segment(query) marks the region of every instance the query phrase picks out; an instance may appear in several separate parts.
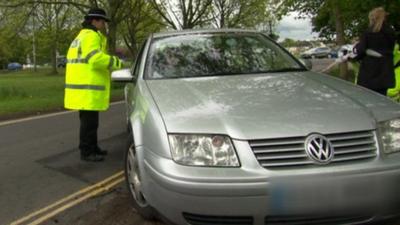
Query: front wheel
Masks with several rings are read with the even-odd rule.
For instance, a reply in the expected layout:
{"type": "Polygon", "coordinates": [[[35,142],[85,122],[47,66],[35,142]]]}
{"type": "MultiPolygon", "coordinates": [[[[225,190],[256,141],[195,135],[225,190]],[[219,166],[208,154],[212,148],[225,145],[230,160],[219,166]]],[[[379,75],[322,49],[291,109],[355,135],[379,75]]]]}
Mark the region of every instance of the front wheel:
{"type": "Polygon", "coordinates": [[[140,170],[138,157],[137,156],[133,138],[130,132],[129,135],[125,155],[125,175],[126,181],[130,195],[132,199],[133,206],[142,217],[147,220],[155,220],[155,215],[154,210],[148,203],[142,191],[143,185],[142,187],[142,182],[140,170]]]}

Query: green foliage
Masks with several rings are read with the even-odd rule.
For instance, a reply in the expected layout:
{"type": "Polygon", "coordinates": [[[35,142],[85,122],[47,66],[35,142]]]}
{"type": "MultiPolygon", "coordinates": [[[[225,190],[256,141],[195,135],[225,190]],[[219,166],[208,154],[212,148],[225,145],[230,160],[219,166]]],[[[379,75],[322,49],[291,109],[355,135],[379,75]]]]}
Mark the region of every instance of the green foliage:
{"type": "Polygon", "coordinates": [[[213,0],[183,0],[179,1],[161,0],[150,0],[152,6],[163,19],[165,23],[172,28],[176,30],[187,29],[191,29],[197,27],[201,27],[207,23],[208,18],[213,0]]]}
{"type": "MultiPolygon", "coordinates": [[[[51,53],[54,47],[54,41],[53,37],[50,33],[48,28],[36,32],[36,40],[37,47],[36,45],[37,63],[40,65],[51,62],[51,53]]],[[[73,28],[69,29],[63,29],[58,32],[60,38],[58,39],[56,47],[60,55],[66,55],[70,44],[75,37],[79,33],[80,28],[73,28]]],[[[30,54],[32,50],[32,44],[26,47],[29,49],[30,54]]]]}
{"type": "MultiPolygon", "coordinates": [[[[398,13],[400,8],[400,1],[391,1],[373,0],[355,1],[339,0],[335,3],[339,5],[342,13],[342,17],[344,21],[345,27],[345,36],[348,41],[354,38],[359,36],[368,26],[368,14],[371,9],[382,6],[390,13],[388,20],[389,24],[396,25],[399,29],[400,21],[400,14],[398,13]]],[[[335,34],[335,19],[332,15],[331,11],[328,6],[323,6],[319,11],[317,15],[313,19],[314,31],[319,32],[321,37],[332,40],[335,34]]]]}
{"type": "Polygon", "coordinates": [[[7,64],[10,62],[14,62],[25,63],[26,59],[27,49],[28,44],[29,46],[29,42],[19,36],[17,36],[13,38],[7,38],[9,37],[6,33],[4,36],[0,34],[0,69],[5,69],[7,64]]]}
{"type": "Polygon", "coordinates": [[[314,15],[318,14],[319,9],[324,5],[325,1],[326,0],[273,0],[275,4],[279,4],[280,6],[278,9],[277,13],[279,17],[281,17],[289,13],[294,11],[298,12],[303,15],[313,16],[314,15]]]}
{"type": "Polygon", "coordinates": [[[314,45],[313,41],[295,40],[289,38],[287,38],[282,41],[282,42],[279,43],[286,48],[293,47],[300,47],[309,48],[313,46],[314,45]]]}
{"type": "MultiPolygon", "coordinates": [[[[359,64],[357,63],[350,63],[348,74],[346,80],[352,83],[356,83],[357,76],[359,68],[359,64]]],[[[331,69],[331,70],[327,72],[327,74],[335,77],[343,79],[342,75],[341,77],[340,74],[339,67],[337,64],[336,66],[331,69]]]]}
{"type": "Polygon", "coordinates": [[[12,52],[10,47],[11,47],[7,42],[5,35],[1,34],[3,32],[0,32],[0,69],[5,69],[8,62],[8,61],[11,57],[12,52]]]}
{"type": "Polygon", "coordinates": [[[56,51],[61,55],[66,55],[69,45],[78,32],[85,12],[91,7],[96,6],[105,8],[112,21],[109,25],[109,44],[112,53],[115,47],[126,44],[132,55],[136,55],[139,46],[150,33],[157,32],[166,28],[168,23],[173,28],[172,21],[179,21],[182,28],[203,28],[211,26],[212,15],[219,15],[215,6],[217,2],[224,2],[229,10],[224,11],[225,27],[254,28],[260,29],[277,38],[273,31],[276,21],[273,0],[184,0],[175,2],[164,0],[84,0],[62,1],[56,0],[42,1],[9,0],[0,2],[0,69],[5,67],[8,62],[15,61],[22,63],[33,63],[33,46],[35,46],[36,64],[48,64],[55,61],[56,51]],[[166,11],[170,12],[168,17],[166,11]],[[170,7],[175,4],[175,8],[170,7]]]}
{"type": "MultiPolygon", "coordinates": [[[[49,76],[22,71],[20,72],[15,72],[0,76],[0,115],[15,113],[19,112],[42,111],[62,107],[63,97],[64,77],[58,76],[49,76]]],[[[49,71],[40,71],[46,73],[49,71]]]]}
{"type": "Polygon", "coordinates": [[[215,27],[223,28],[224,27],[233,28],[231,27],[242,28],[254,28],[262,24],[266,24],[269,22],[275,22],[274,14],[269,10],[268,11],[270,1],[262,0],[229,0],[231,1],[223,0],[213,0],[211,8],[211,20],[215,27]]]}
{"type": "Polygon", "coordinates": [[[132,56],[136,56],[140,45],[151,33],[157,32],[166,27],[161,21],[162,21],[161,17],[153,6],[146,0],[136,0],[134,1],[130,1],[126,6],[128,11],[131,12],[135,11],[137,13],[128,13],[120,25],[120,32],[126,45],[127,45],[130,51],[132,56]]]}
{"type": "MultiPolygon", "coordinates": [[[[54,110],[59,110],[63,109],[64,88],[65,76],[52,76],[46,75],[51,71],[42,69],[37,72],[27,71],[9,72],[4,74],[0,74],[0,115],[8,115],[18,113],[33,113],[54,110]]],[[[112,84],[112,98],[122,99],[123,93],[123,84],[112,84]]]]}
{"type": "Polygon", "coordinates": [[[282,45],[286,48],[289,47],[296,47],[297,41],[294,40],[289,38],[285,38],[281,44],[282,45]]]}
{"type": "Polygon", "coordinates": [[[267,31],[269,33],[273,33],[270,28],[275,26],[277,20],[274,5],[272,4],[274,0],[184,0],[175,2],[166,0],[151,0],[152,5],[167,25],[176,30],[182,29],[199,28],[205,28],[209,27],[218,28],[256,28],[267,31]],[[264,29],[266,26],[268,29],[264,29]]]}
{"type": "Polygon", "coordinates": [[[26,58],[26,47],[30,44],[26,40],[21,34],[21,25],[26,21],[26,17],[21,16],[24,9],[21,7],[21,11],[13,10],[0,10],[0,14],[3,18],[0,18],[0,69],[4,69],[9,62],[15,62],[24,63],[26,58]]]}
{"type": "Polygon", "coordinates": [[[0,90],[0,100],[4,101],[5,100],[11,98],[23,98],[28,97],[28,95],[25,90],[22,90],[17,87],[13,86],[8,86],[10,87],[1,87],[0,90]]]}
{"type": "Polygon", "coordinates": [[[42,64],[54,61],[56,50],[64,55],[72,38],[70,34],[74,32],[71,21],[71,18],[67,19],[65,14],[61,13],[72,11],[64,5],[36,4],[32,2],[17,0],[6,1],[10,7],[0,7],[0,13],[3,17],[0,23],[0,68],[4,69],[9,62],[18,62],[22,64],[33,63],[33,45],[35,45],[36,51],[36,59],[37,64],[42,64]]]}
{"type": "Polygon", "coordinates": [[[391,14],[388,18],[390,24],[394,25],[400,29],[400,1],[386,0],[365,0],[359,1],[354,0],[350,1],[346,0],[282,0],[281,6],[279,9],[279,13],[281,16],[293,11],[297,11],[303,16],[312,16],[313,31],[319,32],[320,37],[330,40],[334,39],[337,33],[335,25],[337,19],[334,14],[332,4],[339,7],[340,15],[344,25],[344,36],[348,43],[352,38],[357,37],[368,27],[368,14],[370,10],[376,7],[382,6],[391,14]]]}

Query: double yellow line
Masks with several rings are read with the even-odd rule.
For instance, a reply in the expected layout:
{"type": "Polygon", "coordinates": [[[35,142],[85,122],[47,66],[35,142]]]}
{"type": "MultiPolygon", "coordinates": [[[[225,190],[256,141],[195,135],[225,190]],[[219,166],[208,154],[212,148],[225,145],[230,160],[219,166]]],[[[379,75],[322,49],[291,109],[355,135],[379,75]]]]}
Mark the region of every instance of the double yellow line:
{"type": "Polygon", "coordinates": [[[115,186],[125,180],[123,171],[121,171],[91,186],[87,187],[64,198],[59,200],[52,204],[46,207],[32,213],[11,223],[10,225],[22,225],[20,224],[29,225],[36,225],[40,224],[58,214],[63,211],[76,205],[82,202],[87,199],[106,192],[110,190],[115,186]]]}

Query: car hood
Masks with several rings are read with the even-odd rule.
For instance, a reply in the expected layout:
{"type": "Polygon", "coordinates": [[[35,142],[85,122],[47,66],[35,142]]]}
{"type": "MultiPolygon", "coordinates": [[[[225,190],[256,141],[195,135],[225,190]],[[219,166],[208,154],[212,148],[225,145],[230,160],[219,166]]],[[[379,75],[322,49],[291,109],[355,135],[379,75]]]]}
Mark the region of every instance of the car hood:
{"type": "MultiPolygon", "coordinates": [[[[281,137],[302,136],[312,133],[319,133],[323,134],[375,129],[376,123],[374,108],[380,105],[368,104],[354,100],[350,94],[360,93],[360,97],[371,102],[385,102],[386,100],[374,94],[340,81],[334,80],[323,75],[310,72],[292,72],[254,75],[244,75],[157,80],[147,80],[146,82],[158,107],[164,121],[168,133],[197,133],[226,134],[236,139],[244,140],[281,137]],[[347,92],[340,89],[348,89],[347,92]]],[[[396,107],[391,106],[384,111],[393,110],[396,115],[396,107]]]]}

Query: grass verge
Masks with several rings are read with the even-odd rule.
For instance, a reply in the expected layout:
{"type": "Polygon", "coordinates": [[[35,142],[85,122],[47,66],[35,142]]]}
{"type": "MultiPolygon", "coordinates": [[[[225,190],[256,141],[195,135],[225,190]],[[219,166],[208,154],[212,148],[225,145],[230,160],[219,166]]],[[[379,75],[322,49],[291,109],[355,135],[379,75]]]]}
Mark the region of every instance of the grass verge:
{"type": "MultiPolygon", "coordinates": [[[[44,112],[57,111],[63,110],[64,86],[65,78],[64,71],[60,71],[58,75],[49,75],[49,70],[41,69],[36,72],[30,71],[4,72],[0,73],[0,120],[2,120],[29,115],[40,114],[44,112]]],[[[116,84],[112,83],[112,99],[122,99],[123,93],[123,84],[116,84]]]]}

